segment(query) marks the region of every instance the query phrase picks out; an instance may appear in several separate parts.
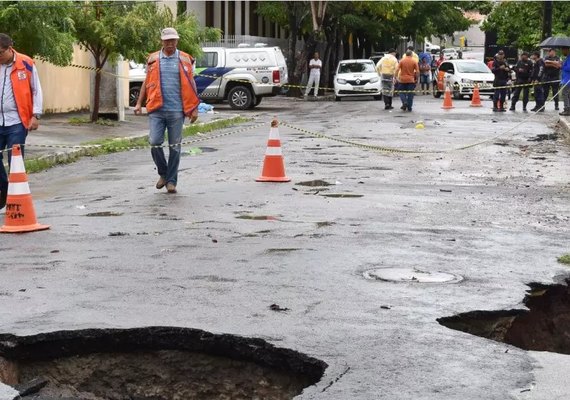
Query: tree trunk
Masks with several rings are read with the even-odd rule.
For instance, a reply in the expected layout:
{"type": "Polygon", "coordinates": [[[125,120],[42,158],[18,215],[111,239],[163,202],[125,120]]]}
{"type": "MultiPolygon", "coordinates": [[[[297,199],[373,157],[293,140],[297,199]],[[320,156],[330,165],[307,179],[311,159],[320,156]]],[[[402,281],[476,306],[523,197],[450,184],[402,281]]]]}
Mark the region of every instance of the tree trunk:
{"type": "MultiPolygon", "coordinates": [[[[288,17],[289,27],[288,49],[287,56],[287,64],[289,79],[289,84],[296,86],[300,84],[300,78],[298,77],[296,72],[297,68],[297,56],[296,47],[298,31],[299,31],[298,25],[298,10],[296,5],[293,1],[288,3],[289,13],[288,17]]],[[[287,93],[288,96],[298,96],[300,92],[299,87],[292,87],[287,93]]]]}

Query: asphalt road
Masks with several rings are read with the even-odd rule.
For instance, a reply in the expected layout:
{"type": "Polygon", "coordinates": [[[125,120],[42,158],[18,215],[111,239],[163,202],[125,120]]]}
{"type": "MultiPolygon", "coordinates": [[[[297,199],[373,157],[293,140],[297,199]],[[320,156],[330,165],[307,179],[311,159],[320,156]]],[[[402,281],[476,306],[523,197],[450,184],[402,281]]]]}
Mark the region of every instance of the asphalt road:
{"type": "Polygon", "coordinates": [[[54,330],[99,327],[182,326],[255,337],[320,358],[330,365],[322,382],[306,389],[299,399],[568,399],[569,356],[530,352],[442,327],[435,318],[473,310],[519,308],[529,281],[549,283],[570,271],[556,262],[556,257],[568,251],[569,191],[569,151],[563,140],[528,141],[538,136],[551,134],[558,115],[551,110],[534,118],[521,112],[493,114],[487,99],[484,108],[469,108],[469,101],[456,101],[453,110],[441,110],[441,101],[419,95],[413,113],[383,111],[383,103],[372,101],[312,102],[272,99],[248,113],[267,126],[205,142],[202,154],[182,157],[178,195],[169,195],[153,188],[157,178],[149,152],[139,150],[84,160],[29,177],[39,220],[52,226],[50,231],[0,237],[0,326],[4,333],[29,334],[54,330]],[[289,183],[257,183],[271,121],[273,117],[307,130],[371,145],[439,153],[391,153],[368,150],[280,127],[289,183]],[[368,269],[402,266],[463,276],[462,282],[446,284],[396,283],[366,280],[362,273],[368,269]],[[321,179],[333,184],[319,191],[296,183],[321,179]],[[272,303],[291,309],[283,313],[269,310],[272,303]],[[88,213],[111,212],[117,216],[91,217],[88,213]],[[363,197],[327,197],[323,194],[351,194],[363,197]],[[487,140],[482,144],[462,151],[454,149],[487,140]],[[423,120],[426,129],[415,129],[418,120],[423,120]]]}

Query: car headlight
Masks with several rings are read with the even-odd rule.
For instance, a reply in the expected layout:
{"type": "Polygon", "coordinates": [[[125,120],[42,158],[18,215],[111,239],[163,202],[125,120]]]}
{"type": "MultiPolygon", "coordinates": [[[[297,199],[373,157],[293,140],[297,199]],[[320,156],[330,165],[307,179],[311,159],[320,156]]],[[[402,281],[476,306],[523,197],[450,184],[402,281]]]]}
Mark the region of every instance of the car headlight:
{"type": "Polygon", "coordinates": [[[370,79],[370,83],[375,83],[379,81],[379,78],[378,77],[374,77],[370,79]]]}
{"type": "Polygon", "coordinates": [[[346,80],[341,78],[337,78],[337,83],[342,84],[346,84],[347,82],[346,80]]]}

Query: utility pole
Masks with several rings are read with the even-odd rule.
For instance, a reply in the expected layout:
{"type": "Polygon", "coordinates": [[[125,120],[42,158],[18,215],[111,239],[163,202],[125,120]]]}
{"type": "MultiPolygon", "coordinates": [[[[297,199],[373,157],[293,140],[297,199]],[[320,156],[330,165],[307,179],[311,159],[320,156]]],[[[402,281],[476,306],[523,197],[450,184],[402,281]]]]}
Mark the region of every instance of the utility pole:
{"type": "Polygon", "coordinates": [[[553,4],[553,0],[545,0],[544,3],[543,14],[542,40],[552,36],[552,20],[553,4]]]}

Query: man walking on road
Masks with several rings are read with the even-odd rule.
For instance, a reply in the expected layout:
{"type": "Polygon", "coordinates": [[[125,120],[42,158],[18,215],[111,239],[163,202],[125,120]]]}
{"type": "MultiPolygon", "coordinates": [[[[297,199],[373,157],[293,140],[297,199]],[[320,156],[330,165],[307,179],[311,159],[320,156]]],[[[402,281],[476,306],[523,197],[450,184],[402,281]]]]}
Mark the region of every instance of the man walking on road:
{"type": "MultiPolygon", "coordinates": [[[[17,144],[24,145],[29,131],[38,129],[43,107],[42,91],[36,67],[32,59],[27,56],[17,52],[13,48],[13,41],[8,35],[0,33],[0,118],[0,209],[5,208],[8,191],[8,177],[3,162],[3,150],[17,144]]],[[[11,152],[8,152],[8,163],[10,163],[11,152]]],[[[22,156],[25,149],[22,145],[22,156]]]]}
{"type": "Polygon", "coordinates": [[[504,51],[500,50],[497,54],[495,59],[492,64],[492,72],[494,73],[495,77],[493,84],[495,88],[493,99],[493,112],[502,112],[506,111],[505,106],[507,88],[506,87],[510,73],[510,69],[505,59],[504,51]]]}
{"type": "Polygon", "coordinates": [[[319,58],[319,52],[314,52],[314,58],[310,60],[309,65],[309,71],[310,69],[309,77],[305,93],[305,97],[308,96],[314,83],[314,97],[316,98],[318,95],[319,85],[320,81],[320,77],[322,66],[322,62],[319,58]]]}
{"type": "Polygon", "coordinates": [[[565,46],[562,50],[562,54],[564,55],[565,59],[562,65],[561,70],[562,71],[561,84],[563,86],[562,93],[562,98],[564,106],[564,110],[559,114],[562,116],[570,116],[570,55],[570,48],[565,46]]]}
{"type": "Polygon", "coordinates": [[[549,49],[548,56],[544,59],[545,65],[545,75],[544,79],[546,83],[544,85],[544,98],[547,99],[551,90],[555,106],[555,110],[559,110],[559,97],[558,93],[560,86],[558,81],[560,80],[560,73],[561,65],[560,58],[556,54],[556,49],[549,49]]]}
{"type": "Polygon", "coordinates": [[[529,60],[529,56],[528,52],[523,52],[520,59],[517,63],[515,67],[516,79],[515,84],[510,111],[515,111],[516,107],[516,104],[519,99],[521,91],[523,92],[523,111],[527,111],[527,105],[529,101],[530,86],[527,85],[530,83],[531,75],[533,68],[533,64],[531,60],[529,60]]]}
{"type": "Polygon", "coordinates": [[[415,88],[418,81],[420,72],[418,62],[413,57],[413,51],[408,50],[405,56],[397,66],[395,74],[399,83],[400,96],[402,103],[401,109],[404,111],[412,111],[415,88]]]}
{"type": "Polygon", "coordinates": [[[395,56],[396,52],[393,48],[388,50],[388,54],[384,55],[377,63],[376,69],[381,78],[382,88],[382,94],[385,105],[385,110],[389,110],[394,108],[392,105],[393,94],[395,74],[396,69],[398,65],[398,61],[395,56]]]}
{"type": "Polygon", "coordinates": [[[140,93],[135,109],[135,114],[141,114],[143,100],[147,98],[146,106],[149,116],[149,123],[150,127],[149,140],[151,146],[158,146],[151,149],[151,154],[160,177],[156,185],[157,190],[166,186],[168,193],[176,193],[178,170],[180,159],[183,123],[186,116],[191,118],[191,123],[197,119],[199,101],[193,76],[193,60],[191,56],[177,49],[179,36],[175,28],[164,28],[161,33],[162,49],[150,55],[147,61],[147,75],[142,85],[140,93]],[[166,161],[164,151],[162,147],[166,130],[168,131],[169,153],[168,164],[166,161]]]}

